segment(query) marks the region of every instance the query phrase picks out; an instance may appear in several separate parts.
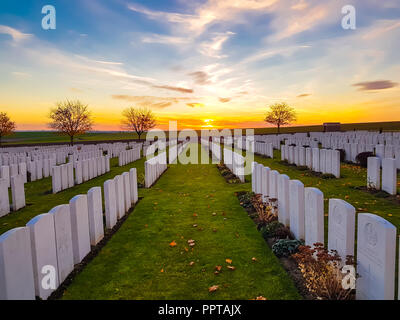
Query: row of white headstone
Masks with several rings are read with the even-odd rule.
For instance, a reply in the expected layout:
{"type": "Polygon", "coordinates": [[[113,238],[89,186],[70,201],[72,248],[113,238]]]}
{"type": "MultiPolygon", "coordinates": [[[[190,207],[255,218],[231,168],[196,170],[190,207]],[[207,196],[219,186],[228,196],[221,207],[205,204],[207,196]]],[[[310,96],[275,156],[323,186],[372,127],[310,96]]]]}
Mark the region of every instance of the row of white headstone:
{"type": "Polygon", "coordinates": [[[12,164],[8,166],[1,166],[0,169],[0,178],[6,180],[7,187],[11,187],[11,178],[19,174],[23,176],[24,183],[28,182],[27,181],[27,170],[26,163],[20,163],[18,164],[12,164]]]}
{"type": "Polygon", "coordinates": [[[167,169],[167,152],[165,151],[160,153],[156,156],[148,160],[144,163],[145,171],[145,188],[150,188],[157,180],[167,169]]]}
{"type": "Polygon", "coordinates": [[[340,178],[340,152],[336,150],[313,148],[306,148],[297,146],[293,146],[281,145],[281,160],[287,160],[290,164],[294,164],[297,166],[307,166],[311,170],[316,172],[320,172],[324,174],[333,174],[336,178],[340,178]]]}
{"type": "MultiPolygon", "coordinates": [[[[278,202],[278,217],[279,221],[289,227],[296,238],[305,240],[305,244],[312,246],[316,243],[324,243],[324,195],[318,188],[305,188],[303,183],[298,180],[291,180],[288,176],[257,163],[253,163],[252,188],[253,192],[269,198],[276,198],[278,202]]],[[[396,228],[387,221],[379,216],[368,213],[359,213],[358,217],[357,240],[357,273],[360,277],[356,281],[356,293],[357,299],[371,299],[376,300],[385,299],[394,300],[395,287],[396,228]]],[[[329,199],[328,232],[328,249],[337,251],[345,262],[348,255],[354,256],[356,211],[352,205],[341,199],[329,199]]]]}
{"type": "Polygon", "coordinates": [[[118,162],[119,166],[124,166],[128,164],[136,161],[140,159],[141,155],[141,149],[139,146],[134,148],[133,149],[121,151],[118,157],[118,162]]]}
{"type": "Polygon", "coordinates": [[[254,152],[258,154],[260,154],[266,156],[270,158],[273,158],[273,143],[261,142],[256,141],[254,144],[254,152]]]}
{"type": "Polygon", "coordinates": [[[103,156],[101,157],[77,161],[73,164],[72,162],[58,166],[52,167],[52,190],[54,194],[72,187],[76,184],[80,184],[104,174],[110,171],[110,158],[107,156],[103,156]]]}
{"type": "Polygon", "coordinates": [[[385,158],[381,160],[379,157],[369,157],[367,161],[367,187],[371,189],[382,190],[392,195],[397,195],[397,169],[396,160],[392,158],[385,158]],[[382,173],[382,180],[381,177],[381,171],[382,173]],[[382,171],[380,170],[382,166],[382,171]]]}
{"type": "MultiPolygon", "coordinates": [[[[104,237],[102,194],[101,187],[94,187],[89,190],[87,194],[76,196],[70,200],[69,204],[60,205],[54,208],[47,213],[39,215],[30,220],[25,227],[12,229],[0,236],[0,300],[22,300],[35,299],[35,296],[45,299],[61,284],[73,270],[75,265],[79,264],[91,252],[91,246],[97,245],[104,237]]],[[[138,200],[136,168],[104,183],[106,229],[112,229],[119,219],[123,217],[138,200]]]]}
{"type": "Polygon", "coordinates": [[[185,149],[188,143],[188,142],[169,141],[168,160],[170,164],[176,164],[177,162],[178,157],[185,149]]]}
{"type": "Polygon", "coordinates": [[[12,202],[10,206],[9,192],[8,189],[9,188],[7,179],[0,178],[0,217],[4,216],[10,213],[10,211],[17,211],[26,206],[25,192],[24,183],[24,178],[22,174],[18,174],[12,176],[10,180],[11,184],[10,186],[11,188],[12,202]]]}
{"type": "Polygon", "coordinates": [[[223,160],[224,164],[228,167],[233,174],[239,178],[241,182],[245,183],[244,167],[245,163],[245,159],[242,155],[227,148],[224,148],[223,160]]]}

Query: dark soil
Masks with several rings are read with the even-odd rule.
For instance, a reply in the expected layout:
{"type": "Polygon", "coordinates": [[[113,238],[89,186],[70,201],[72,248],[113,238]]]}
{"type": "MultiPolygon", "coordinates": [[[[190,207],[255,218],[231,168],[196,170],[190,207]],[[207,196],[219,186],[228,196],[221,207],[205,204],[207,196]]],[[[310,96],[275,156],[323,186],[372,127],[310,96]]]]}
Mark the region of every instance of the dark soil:
{"type": "Polygon", "coordinates": [[[397,205],[400,205],[400,195],[391,195],[388,193],[382,190],[380,190],[368,188],[365,186],[357,186],[352,188],[363,191],[372,195],[378,198],[384,198],[392,202],[397,205]]]}

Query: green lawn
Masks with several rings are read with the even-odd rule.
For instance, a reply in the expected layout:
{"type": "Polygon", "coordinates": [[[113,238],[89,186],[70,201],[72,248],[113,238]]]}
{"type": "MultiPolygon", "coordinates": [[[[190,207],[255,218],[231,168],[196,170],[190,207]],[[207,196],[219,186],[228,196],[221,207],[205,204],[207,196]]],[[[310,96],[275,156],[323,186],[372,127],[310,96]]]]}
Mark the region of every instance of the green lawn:
{"type": "Polygon", "coordinates": [[[178,165],[171,166],[151,189],[141,189],[140,194],[143,198],[119,230],[102,250],[75,279],[64,295],[63,299],[253,299],[260,295],[270,299],[299,299],[300,297],[291,280],[265,242],[252,221],[239,204],[234,192],[251,188],[250,184],[231,185],[227,184],[214,165],[178,165]],[[231,259],[235,270],[228,270],[226,259],[231,259]],[[208,288],[217,284],[220,288],[215,292],[209,293],[208,288]],[[189,239],[195,240],[195,246],[191,249],[188,244],[189,239]],[[222,265],[221,274],[215,275],[215,268],[222,265]],[[176,246],[170,247],[171,242],[176,242],[176,246]]]}

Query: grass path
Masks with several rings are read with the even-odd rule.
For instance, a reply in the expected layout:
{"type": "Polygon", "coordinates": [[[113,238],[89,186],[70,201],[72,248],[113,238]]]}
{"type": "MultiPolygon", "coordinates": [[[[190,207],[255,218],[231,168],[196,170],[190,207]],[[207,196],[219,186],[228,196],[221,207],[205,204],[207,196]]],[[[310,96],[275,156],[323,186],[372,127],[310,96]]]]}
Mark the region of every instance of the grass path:
{"type": "Polygon", "coordinates": [[[252,188],[250,184],[232,185],[227,184],[214,165],[178,165],[170,165],[168,170],[151,189],[140,190],[140,196],[144,197],[119,230],[97,256],[75,279],[64,295],[64,299],[253,299],[260,295],[270,299],[299,299],[300,297],[292,282],[262,238],[252,221],[240,206],[233,192],[252,188]],[[235,270],[228,270],[226,259],[231,259],[235,270]],[[215,292],[209,293],[208,288],[216,284],[220,288],[215,292]],[[222,266],[220,274],[214,275],[215,269],[218,265],[222,266]],[[195,240],[195,246],[191,249],[188,244],[189,239],[195,240]],[[169,246],[175,240],[176,246],[169,246]]]}

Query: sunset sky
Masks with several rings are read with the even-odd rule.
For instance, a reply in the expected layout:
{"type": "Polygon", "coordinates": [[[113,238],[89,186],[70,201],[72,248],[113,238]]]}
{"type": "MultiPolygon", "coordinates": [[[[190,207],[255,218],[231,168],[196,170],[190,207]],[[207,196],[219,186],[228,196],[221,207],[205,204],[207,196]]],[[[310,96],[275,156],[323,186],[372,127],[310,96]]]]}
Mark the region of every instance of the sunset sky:
{"type": "Polygon", "coordinates": [[[296,125],[317,124],[328,121],[355,122],[400,120],[400,0],[205,0],[199,1],[107,0],[0,0],[0,112],[6,111],[18,126],[18,130],[45,130],[49,110],[58,101],[77,98],[89,106],[94,116],[97,130],[120,130],[121,111],[128,106],[149,106],[157,116],[159,127],[164,129],[169,120],[178,120],[179,128],[246,128],[267,126],[263,121],[269,104],[285,101],[297,110],[298,118],[296,125]],[[42,30],[42,7],[48,4],[54,5],[57,11],[57,30],[42,30]],[[352,4],[357,12],[357,30],[344,30],[341,25],[343,5],[352,4]]]}

